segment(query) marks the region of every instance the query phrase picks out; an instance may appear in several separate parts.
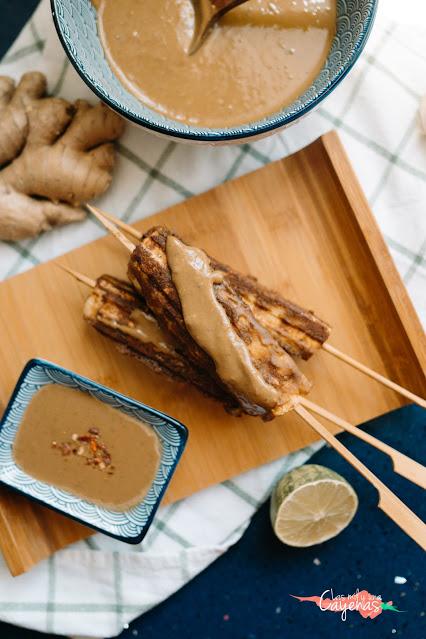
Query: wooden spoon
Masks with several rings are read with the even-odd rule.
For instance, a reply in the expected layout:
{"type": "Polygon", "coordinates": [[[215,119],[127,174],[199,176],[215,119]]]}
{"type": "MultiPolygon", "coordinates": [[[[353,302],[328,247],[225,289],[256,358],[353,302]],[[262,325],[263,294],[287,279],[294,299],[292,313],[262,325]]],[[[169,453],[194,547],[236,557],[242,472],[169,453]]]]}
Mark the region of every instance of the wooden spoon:
{"type": "Polygon", "coordinates": [[[248,0],[191,0],[194,8],[194,31],[192,40],[187,54],[191,55],[197,51],[201,45],[210,30],[219,19],[228,12],[247,1],[248,0]]]}

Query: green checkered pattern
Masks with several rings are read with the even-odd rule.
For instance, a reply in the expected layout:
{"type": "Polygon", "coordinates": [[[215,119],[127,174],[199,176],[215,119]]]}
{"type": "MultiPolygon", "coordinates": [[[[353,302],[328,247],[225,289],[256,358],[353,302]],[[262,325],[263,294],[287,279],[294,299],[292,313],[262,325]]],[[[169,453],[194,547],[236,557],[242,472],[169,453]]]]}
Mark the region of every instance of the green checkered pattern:
{"type": "MultiPolygon", "coordinates": [[[[390,23],[380,14],[365,53],[349,76],[317,110],[295,126],[255,143],[222,147],[205,147],[182,145],[152,136],[131,125],[117,148],[119,159],[113,188],[98,202],[101,207],[119,214],[126,221],[131,222],[298,150],[332,127],[338,130],[365,191],[396,263],[421,317],[426,318],[425,288],[426,268],[426,137],[421,131],[417,113],[420,97],[426,93],[425,30],[390,23]]],[[[222,553],[241,536],[254,512],[267,497],[278,476],[308,459],[316,447],[310,447],[160,510],[144,542],[139,546],[132,548],[98,535],[67,550],[62,551],[17,580],[11,580],[4,566],[0,566],[0,617],[10,622],[62,634],[114,635],[133,618],[147,610],[180,587],[222,553]]],[[[48,74],[51,92],[69,99],[93,97],[69,64],[57,40],[50,17],[48,0],[43,0],[38,10],[2,62],[2,73],[19,77],[24,70],[39,69],[48,74]]],[[[0,278],[6,278],[100,236],[104,232],[94,219],[53,231],[38,238],[16,243],[0,243],[0,278]]]]}

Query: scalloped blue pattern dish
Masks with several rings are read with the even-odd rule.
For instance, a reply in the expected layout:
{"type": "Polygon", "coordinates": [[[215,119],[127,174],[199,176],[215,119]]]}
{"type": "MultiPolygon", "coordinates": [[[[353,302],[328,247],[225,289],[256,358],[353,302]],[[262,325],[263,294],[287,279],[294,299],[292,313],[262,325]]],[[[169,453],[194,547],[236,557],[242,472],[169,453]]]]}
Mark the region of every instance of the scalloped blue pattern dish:
{"type": "Polygon", "coordinates": [[[310,87],[295,101],[280,111],[266,118],[245,125],[220,129],[190,126],[165,117],[143,105],[138,99],[126,90],[109,67],[97,31],[96,13],[91,0],[51,0],[52,15],[61,42],[71,62],[84,81],[105,103],[128,119],[146,128],[169,137],[202,143],[213,143],[240,142],[247,138],[262,137],[276,130],[287,126],[314,108],[331,92],[350,70],[362,52],[369,35],[377,8],[378,0],[337,0],[337,18],[336,33],[326,63],[310,87]]]}
{"type": "Polygon", "coordinates": [[[130,543],[139,543],[146,534],[165,491],[170,481],[185,446],[187,438],[187,430],[184,425],[163,413],[122,395],[117,392],[52,363],[37,358],[29,361],[22,372],[2,419],[0,423],[0,482],[34,500],[114,538],[130,543]],[[143,501],[125,512],[118,512],[107,509],[77,497],[65,491],[35,479],[24,472],[15,464],[12,454],[13,442],[25,410],[34,394],[45,384],[58,384],[79,390],[151,426],[158,436],[161,446],[161,460],[155,479],[143,501]]]}

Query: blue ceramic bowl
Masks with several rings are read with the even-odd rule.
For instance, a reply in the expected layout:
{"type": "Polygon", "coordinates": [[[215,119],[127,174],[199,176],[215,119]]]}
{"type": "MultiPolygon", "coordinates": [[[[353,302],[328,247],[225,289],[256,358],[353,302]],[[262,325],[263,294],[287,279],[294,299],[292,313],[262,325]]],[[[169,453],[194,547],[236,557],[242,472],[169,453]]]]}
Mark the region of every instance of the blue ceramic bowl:
{"type": "Polygon", "coordinates": [[[321,102],[331,92],[350,70],[360,55],[368,38],[376,11],[378,0],[337,0],[337,25],[336,34],[325,65],[310,87],[294,102],[280,111],[264,119],[240,126],[221,129],[190,126],[165,117],[143,105],[130,93],[124,87],[112,72],[105,57],[97,32],[96,13],[90,0],[51,0],[52,13],[59,37],[70,60],[86,84],[109,106],[130,120],[150,130],[173,138],[203,143],[212,143],[241,142],[248,138],[261,137],[288,125],[307,113],[321,102]]]}
{"type": "Polygon", "coordinates": [[[34,500],[81,523],[122,541],[130,543],[139,543],[146,534],[183,451],[187,438],[187,430],[185,426],[167,415],[79,375],[54,364],[40,359],[33,359],[27,363],[18,381],[0,424],[0,482],[34,500]],[[13,442],[25,410],[34,394],[43,386],[48,384],[60,384],[89,394],[101,401],[151,426],[158,436],[161,446],[161,460],[155,479],[143,501],[125,512],[112,511],[79,498],[72,494],[35,479],[24,472],[15,464],[12,453],[13,442]]]}

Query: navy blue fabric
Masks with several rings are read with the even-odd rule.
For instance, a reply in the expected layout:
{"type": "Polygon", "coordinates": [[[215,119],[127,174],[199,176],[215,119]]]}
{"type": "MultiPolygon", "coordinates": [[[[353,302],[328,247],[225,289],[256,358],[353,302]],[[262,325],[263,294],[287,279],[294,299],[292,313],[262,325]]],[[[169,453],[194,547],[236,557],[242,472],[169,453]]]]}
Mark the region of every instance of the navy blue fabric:
{"type": "Polygon", "coordinates": [[[38,0],[0,0],[0,60],[12,44],[20,31],[28,20],[40,1],[38,0]]]}
{"type": "Polygon", "coordinates": [[[48,635],[31,630],[25,629],[18,627],[13,626],[9,624],[4,623],[0,623],[0,635],[1,639],[59,639],[59,636],[55,635],[48,635]]]}
{"type": "MultiPolygon", "coordinates": [[[[343,475],[354,487],[360,499],[359,509],[351,525],[336,538],[319,546],[307,549],[294,549],[281,544],[273,534],[269,519],[269,502],[259,510],[242,539],[222,557],[168,600],[144,615],[120,635],[120,639],[153,639],[164,637],[171,639],[295,639],[336,637],[372,639],[399,637],[422,639],[426,638],[425,593],[426,562],[424,552],[376,507],[378,493],[331,448],[324,448],[310,460],[331,468],[343,475]],[[347,621],[343,622],[337,613],[323,612],[313,603],[296,601],[289,594],[305,596],[319,595],[331,587],[335,594],[353,594],[358,588],[383,597],[384,601],[392,600],[402,613],[385,611],[375,619],[362,619],[359,613],[349,612],[347,621]],[[394,583],[395,576],[405,577],[408,583],[400,585],[394,583]]],[[[369,432],[425,464],[426,412],[418,407],[410,406],[381,417],[366,425],[369,432]]],[[[349,435],[343,434],[340,439],[403,499],[422,519],[426,519],[426,507],[423,490],[392,472],[389,458],[349,435]]]]}

